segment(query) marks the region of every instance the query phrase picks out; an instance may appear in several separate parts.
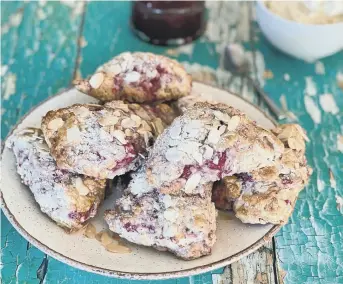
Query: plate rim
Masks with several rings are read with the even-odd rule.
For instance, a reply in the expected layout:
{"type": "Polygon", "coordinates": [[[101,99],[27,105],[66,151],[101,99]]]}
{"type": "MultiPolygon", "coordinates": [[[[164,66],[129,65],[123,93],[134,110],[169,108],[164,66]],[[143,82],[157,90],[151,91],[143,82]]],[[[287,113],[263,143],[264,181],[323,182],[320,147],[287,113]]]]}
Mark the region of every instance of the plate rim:
{"type": "MultiPolygon", "coordinates": [[[[281,229],[282,225],[275,225],[261,238],[251,245],[231,256],[218,261],[188,269],[171,272],[145,273],[139,273],[118,271],[104,268],[84,263],[80,261],[73,259],[54,250],[42,243],[37,239],[32,236],[23,228],[10,211],[6,204],[2,191],[0,189],[0,195],[1,209],[8,220],[21,236],[34,245],[34,246],[50,256],[66,264],[78,269],[106,276],[125,279],[148,280],[155,280],[168,279],[191,276],[201,273],[205,273],[225,266],[230,264],[255,251],[263,245],[271,240],[274,235],[281,229]]],[[[1,160],[2,160],[6,142],[8,138],[18,127],[23,121],[28,116],[39,107],[50,100],[62,95],[74,87],[69,87],[64,89],[52,96],[50,96],[29,110],[11,129],[1,144],[1,160]]],[[[218,90],[227,92],[236,97],[242,100],[250,105],[261,113],[276,126],[277,125],[276,121],[263,110],[246,99],[229,90],[205,83],[194,80],[193,83],[205,85],[218,90]]]]}

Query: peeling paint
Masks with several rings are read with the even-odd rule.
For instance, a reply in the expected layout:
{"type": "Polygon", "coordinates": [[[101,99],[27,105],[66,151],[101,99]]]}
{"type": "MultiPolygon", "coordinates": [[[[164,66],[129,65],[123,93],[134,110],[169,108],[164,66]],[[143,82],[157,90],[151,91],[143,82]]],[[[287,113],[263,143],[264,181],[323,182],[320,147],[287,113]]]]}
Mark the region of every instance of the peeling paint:
{"type": "Polygon", "coordinates": [[[312,77],[308,76],[306,77],[305,78],[305,88],[304,93],[305,95],[314,96],[317,94],[317,90],[315,82],[314,82],[312,77]]]}
{"type": "Polygon", "coordinates": [[[324,190],[325,186],[325,182],[323,180],[319,179],[317,179],[317,187],[319,192],[322,192],[324,190]]]}
{"type": "Polygon", "coordinates": [[[6,73],[8,69],[8,65],[1,65],[1,77],[3,77],[6,73]]]}
{"type": "Polygon", "coordinates": [[[43,9],[39,8],[37,11],[37,18],[42,21],[43,19],[44,21],[47,17],[47,16],[43,9]]]}
{"type": "Polygon", "coordinates": [[[319,61],[315,63],[315,73],[319,75],[324,75],[325,73],[325,67],[324,63],[323,63],[320,61],[319,61]]]}
{"type": "Polygon", "coordinates": [[[13,27],[18,27],[22,21],[23,14],[23,10],[21,8],[19,11],[13,14],[9,17],[9,21],[8,22],[1,25],[1,35],[6,34],[12,26],[13,27]]]}
{"type": "Polygon", "coordinates": [[[343,153],[343,135],[339,135],[338,133],[337,138],[337,150],[343,153]]]}
{"type": "Polygon", "coordinates": [[[335,198],[336,198],[336,202],[338,211],[342,212],[343,208],[343,198],[340,196],[336,195],[335,198]]]}
{"type": "Polygon", "coordinates": [[[60,0],[61,3],[71,8],[72,8],[72,16],[77,16],[81,14],[82,14],[84,4],[83,1],[78,1],[64,0],[60,0]]]}
{"type": "Polygon", "coordinates": [[[338,72],[336,75],[337,84],[343,91],[343,74],[342,72],[338,72]]]}
{"type": "Polygon", "coordinates": [[[319,97],[319,100],[321,107],[325,112],[330,113],[336,115],[339,111],[339,110],[336,103],[334,98],[333,95],[328,93],[329,94],[324,94],[319,97]]]}
{"type": "Polygon", "coordinates": [[[166,50],[166,53],[167,55],[176,57],[180,55],[181,54],[185,54],[189,56],[192,56],[194,48],[194,44],[192,43],[193,44],[188,44],[183,46],[177,47],[179,48],[170,49],[166,50]]]}
{"type": "Polygon", "coordinates": [[[287,73],[285,73],[284,76],[283,76],[285,81],[290,81],[290,75],[287,73]]]}
{"type": "Polygon", "coordinates": [[[305,96],[304,99],[305,108],[307,112],[310,116],[314,122],[314,123],[319,124],[321,123],[321,113],[318,107],[315,103],[311,97],[307,96],[305,96]]]}
{"type": "Polygon", "coordinates": [[[4,89],[3,98],[4,100],[8,100],[12,94],[13,95],[16,91],[16,79],[17,79],[16,75],[12,73],[8,73],[5,78],[4,81],[4,85],[5,85],[4,89]]]}
{"type": "Polygon", "coordinates": [[[335,189],[336,189],[336,185],[337,185],[335,178],[332,171],[330,170],[329,169],[330,182],[330,186],[335,189]]]}

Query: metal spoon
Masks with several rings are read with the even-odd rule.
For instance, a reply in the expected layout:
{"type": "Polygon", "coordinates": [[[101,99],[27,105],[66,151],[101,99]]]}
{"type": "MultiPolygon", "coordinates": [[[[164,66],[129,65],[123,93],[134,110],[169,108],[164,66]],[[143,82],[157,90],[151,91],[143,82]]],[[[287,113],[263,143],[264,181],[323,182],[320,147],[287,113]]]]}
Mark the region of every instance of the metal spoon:
{"type": "Polygon", "coordinates": [[[250,75],[250,62],[245,55],[245,50],[239,45],[234,44],[225,47],[224,54],[224,69],[234,74],[247,78],[253,86],[255,90],[263,100],[266,104],[272,113],[276,118],[280,120],[286,118],[287,114],[278,107],[269,97],[260,86],[258,82],[253,79],[250,75]]]}

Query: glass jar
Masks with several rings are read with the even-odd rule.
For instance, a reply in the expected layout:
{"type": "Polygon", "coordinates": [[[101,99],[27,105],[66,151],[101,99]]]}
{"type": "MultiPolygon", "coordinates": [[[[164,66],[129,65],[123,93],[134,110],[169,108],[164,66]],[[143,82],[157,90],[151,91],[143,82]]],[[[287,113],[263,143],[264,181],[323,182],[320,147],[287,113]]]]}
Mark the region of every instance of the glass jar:
{"type": "Polygon", "coordinates": [[[132,3],[132,12],[131,23],[133,30],[140,39],[158,45],[180,45],[191,42],[203,34],[206,26],[206,14],[205,1],[138,1],[132,3]]]}

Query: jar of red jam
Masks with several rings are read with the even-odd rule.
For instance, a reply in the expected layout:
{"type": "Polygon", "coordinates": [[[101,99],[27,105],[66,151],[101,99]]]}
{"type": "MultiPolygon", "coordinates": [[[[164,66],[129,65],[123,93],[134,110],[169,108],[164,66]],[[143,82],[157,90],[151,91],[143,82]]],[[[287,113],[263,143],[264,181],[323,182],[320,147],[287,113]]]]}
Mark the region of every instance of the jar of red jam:
{"type": "Polygon", "coordinates": [[[206,15],[205,1],[137,1],[132,3],[132,12],[131,23],[133,30],[139,38],[156,45],[181,45],[192,41],[202,35],[206,26],[206,15]]]}

